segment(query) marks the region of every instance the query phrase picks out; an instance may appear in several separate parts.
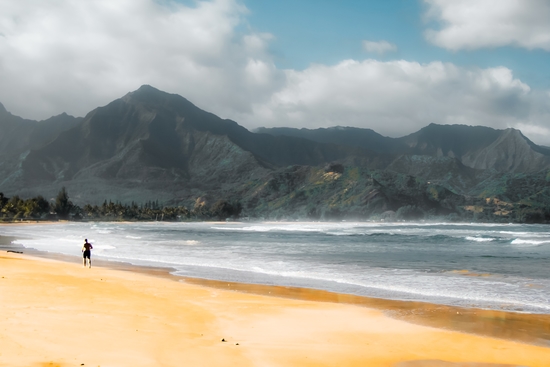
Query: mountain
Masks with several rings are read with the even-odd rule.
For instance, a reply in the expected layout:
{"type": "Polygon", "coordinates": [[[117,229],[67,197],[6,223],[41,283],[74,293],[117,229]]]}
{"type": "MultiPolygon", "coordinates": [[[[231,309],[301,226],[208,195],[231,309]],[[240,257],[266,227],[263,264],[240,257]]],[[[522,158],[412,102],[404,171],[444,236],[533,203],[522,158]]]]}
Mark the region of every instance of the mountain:
{"type": "MultiPolygon", "coordinates": [[[[337,127],[325,129],[260,128],[255,131],[278,136],[290,136],[306,138],[318,142],[368,148],[376,152],[392,156],[399,161],[403,160],[402,155],[409,156],[425,156],[435,158],[447,157],[457,159],[463,166],[476,169],[485,170],[489,169],[499,172],[536,172],[550,167],[550,149],[535,144],[528,139],[518,130],[512,129],[498,130],[481,126],[451,125],[439,125],[433,123],[414,133],[400,138],[392,138],[383,136],[369,129],[363,129],[348,127],[337,127]]],[[[431,160],[441,166],[443,161],[431,160]]],[[[397,161],[392,167],[402,166],[397,161]]]]}
{"type": "Polygon", "coordinates": [[[513,129],[498,130],[480,126],[452,125],[441,125],[431,124],[417,132],[398,139],[410,148],[409,154],[424,155],[435,157],[446,157],[457,158],[466,166],[477,169],[491,169],[500,172],[534,172],[550,168],[550,151],[533,143],[522,134],[519,130],[513,129]]]}
{"type": "Polygon", "coordinates": [[[550,178],[550,149],[536,145],[515,129],[497,130],[485,127],[431,124],[412,134],[399,138],[385,137],[369,129],[338,127],[324,129],[262,128],[252,132],[232,121],[202,110],[183,97],[145,86],[92,111],[81,119],[62,114],[43,121],[26,120],[13,115],[0,104],[0,191],[9,196],[29,197],[39,195],[52,199],[64,185],[76,205],[99,204],[107,200],[142,203],[152,201],[167,205],[184,205],[191,209],[200,208],[201,216],[221,201],[239,204],[250,217],[277,219],[288,218],[337,219],[350,218],[409,219],[445,217],[499,221],[550,220],[550,197],[546,188],[550,178]]]}
{"type": "Polygon", "coordinates": [[[4,106],[0,103],[0,139],[0,157],[13,156],[17,156],[31,149],[39,148],[55,138],[63,131],[67,130],[77,125],[83,119],[70,116],[64,113],[60,115],[52,117],[43,121],[37,121],[25,119],[13,115],[6,110],[4,106]]]}
{"type": "Polygon", "coordinates": [[[70,116],[64,113],[42,121],[29,120],[13,115],[6,110],[4,106],[0,103],[0,187],[3,187],[17,180],[22,174],[21,165],[27,155],[34,149],[39,149],[58,137],[61,132],[68,130],[78,125],[82,119],[70,116]]]}
{"type": "Polygon", "coordinates": [[[280,166],[297,165],[318,165],[337,160],[360,162],[376,161],[377,155],[367,149],[315,142],[301,138],[252,133],[232,120],[225,120],[200,109],[181,96],[160,91],[150,86],[145,85],[121,98],[88,113],[76,126],[60,132],[56,138],[44,145],[35,145],[21,162],[21,169],[17,177],[2,187],[27,195],[44,189],[51,194],[56,186],[65,185],[81,200],[92,200],[96,197],[116,196],[125,200],[139,200],[145,197],[182,198],[194,191],[225,189],[280,166]]]}
{"type": "Polygon", "coordinates": [[[436,183],[453,191],[459,193],[468,193],[470,189],[476,186],[479,182],[481,177],[484,177],[484,172],[464,165],[459,159],[448,157],[435,157],[427,155],[401,155],[385,169],[389,171],[416,177],[430,183],[436,183]]]}

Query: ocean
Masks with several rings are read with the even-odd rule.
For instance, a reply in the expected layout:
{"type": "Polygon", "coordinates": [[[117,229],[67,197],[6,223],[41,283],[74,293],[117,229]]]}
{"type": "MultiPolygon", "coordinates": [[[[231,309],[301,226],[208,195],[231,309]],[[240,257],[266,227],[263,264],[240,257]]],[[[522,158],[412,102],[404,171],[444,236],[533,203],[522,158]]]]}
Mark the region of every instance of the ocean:
{"type": "Polygon", "coordinates": [[[158,222],[140,223],[87,222],[0,227],[0,234],[18,237],[16,243],[28,248],[81,257],[81,247],[85,237],[93,244],[92,259],[119,261],[140,265],[172,268],[174,275],[249,283],[303,287],[364,296],[401,300],[411,300],[458,306],[533,313],[550,313],[550,227],[543,225],[503,224],[393,223],[353,222],[215,222],[179,223],[158,222]]]}

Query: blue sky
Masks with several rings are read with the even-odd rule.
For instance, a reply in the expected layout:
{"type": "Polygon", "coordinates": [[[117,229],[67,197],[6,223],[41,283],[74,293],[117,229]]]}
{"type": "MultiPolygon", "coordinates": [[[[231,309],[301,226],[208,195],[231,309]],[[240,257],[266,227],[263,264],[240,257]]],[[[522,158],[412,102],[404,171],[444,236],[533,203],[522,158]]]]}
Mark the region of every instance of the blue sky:
{"type": "Polygon", "coordinates": [[[364,39],[377,40],[385,40],[401,45],[399,51],[385,58],[397,58],[404,57],[401,47],[416,59],[415,55],[409,53],[419,45],[424,46],[421,34],[422,30],[420,16],[422,6],[420,2],[401,0],[377,1],[327,1],[323,0],[317,1],[310,0],[294,1],[285,0],[269,2],[249,0],[245,2],[251,13],[248,21],[251,27],[262,32],[268,32],[274,34],[273,50],[278,57],[276,61],[280,67],[287,68],[304,69],[312,63],[333,64],[345,59],[362,59],[369,56],[363,49],[361,43],[364,39]]]}
{"type": "Polygon", "coordinates": [[[501,129],[516,128],[538,144],[550,145],[550,2],[546,0],[343,0],[339,1],[317,0],[168,0],[22,1],[0,0],[0,101],[12,114],[39,120],[64,112],[80,116],[146,84],[184,96],[199,107],[252,129],[262,126],[284,126],[314,128],[336,126],[368,127],[386,136],[401,136],[414,132],[430,123],[480,125],[501,129]]]}
{"type": "Polygon", "coordinates": [[[284,0],[272,1],[248,0],[244,2],[250,11],[248,19],[249,26],[258,31],[272,33],[275,37],[271,46],[277,66],[282,68],[305,69],[312,63],[334,64],[344,59],[362,59],[371,57],[382,60],[403,59],[425,63],[436,60],[453,63],[466,67],[477,66],[482,68],[504,66],[513,70],[515,75],[532,86],[542,88],[550,88],[550,52],[539,50],[528,50],[514,46],[494,47],[486,49],[451,51],[446,50],[429,43],[422,34],[427,27],[438,27],[438,23],[423,19],[426,7],[422,1],[410,0],[391,0],[377,1],[343,0],[338,1],[324,0],[284,0]],[[386,40],[396,45],[398,50],[381,56],[365,52],[361,44],[364,39],[373,40],[386,40]]]}

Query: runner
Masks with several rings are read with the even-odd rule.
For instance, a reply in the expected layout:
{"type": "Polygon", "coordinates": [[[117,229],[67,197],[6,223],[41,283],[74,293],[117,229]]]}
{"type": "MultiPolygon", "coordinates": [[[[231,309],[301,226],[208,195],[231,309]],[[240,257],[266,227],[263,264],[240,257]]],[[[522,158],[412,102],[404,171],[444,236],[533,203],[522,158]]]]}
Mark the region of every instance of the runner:
{"type": "Polygon", "coordinates": [[[85,242],[82,248],[83,256],[83,264],[85,268],[86,266],[86,259],[88,259],[88,264],[90,269],[91,267],[91,249],[93,249],[93,246],[89,243],[87,239],[85,239],[85,242]]]}

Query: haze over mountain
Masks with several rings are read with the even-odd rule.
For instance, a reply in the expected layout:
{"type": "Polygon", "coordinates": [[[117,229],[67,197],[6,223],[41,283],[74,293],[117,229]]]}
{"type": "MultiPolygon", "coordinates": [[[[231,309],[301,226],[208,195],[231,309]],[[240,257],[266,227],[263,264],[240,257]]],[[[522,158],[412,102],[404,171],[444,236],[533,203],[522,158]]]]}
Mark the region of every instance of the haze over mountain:
{"type": "Polygon", "coordinates": [[[392,138],[383,136],[369,129],[362,129],[350,127],[337,127],[326,129],[260,128],[256,132],[271,134],[277,136],[288,136],[301,137],[319,142],[366,147],[376,152],[397,155],[401,154],[456,158],[466,166],[478,169],[492,169],[504,172],[533,172],[550,167],[550,150],[545,147],[538,146],[525,137],[519,130],[513,129],[498,130],[481,126],[451,125],[438,125],[433,123],[414,133],[400,138],[392,138]]]}
{"type": "Polygon", "coordinates": [[[438,213],[448,213],[462,200],[459,195],[470,195],[479,191],[488,178],[517,174],[534,174],[550,169],[550,150],[536,145],[515,129],[498,130],[477,126],[431,124],[415,133],[399,138],[385,137],[371,130],[346,127],[324,129],[262,128],[252,133],[232,120],[225,120],[200,109],[181,96],[160,91],[145,84],[137,90],[92,111],[83,118],[76,118],[63,114],[40,122],[22,119],[9,113],[0,104],[0,190],[9,195],[54,195],[61,186],[66,186],[76,204],[99,203],[105,200],[136,201],[159,200],[163,203],[191,205],[198,200],[214,200],[225,198],[244,202],[247,210],[257,216],[275,212],[284,215],[294,211],[304,216],[337,217],[345,210],[361,215],[397,209],[417,202],[438,213]],[[416,177],[416,184],[406,177],[416,177]]]}
{"type": "Polygon", "coordinates": [[[82,119],[70,116],[64,113],[39,122],[40,121],[29,120],[13,115],[7,111],[4,106],[0,103],[0,127],[3,131],[0,135],[0,156],[13,156],[18,155],[27,150],[39,148],[58,136],[60,132],[67,130],[77,125],[82,119]]]}

